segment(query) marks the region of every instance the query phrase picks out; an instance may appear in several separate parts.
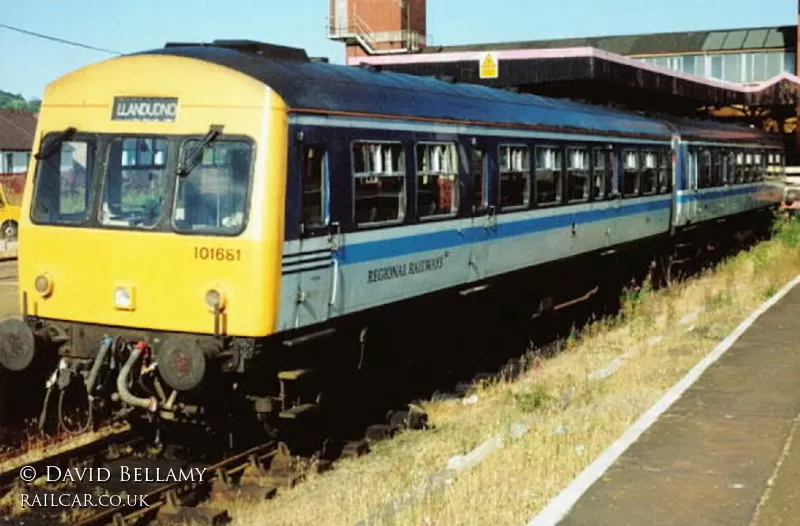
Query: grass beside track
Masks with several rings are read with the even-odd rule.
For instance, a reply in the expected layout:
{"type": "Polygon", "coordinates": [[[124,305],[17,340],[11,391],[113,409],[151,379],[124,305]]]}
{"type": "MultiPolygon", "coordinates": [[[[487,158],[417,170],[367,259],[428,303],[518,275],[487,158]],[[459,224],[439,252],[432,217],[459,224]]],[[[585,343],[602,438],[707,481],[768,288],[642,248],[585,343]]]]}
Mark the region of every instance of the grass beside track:
{"type": "Polygon", "coordinates": [[[778,221],[774,237],[689,280],[653,292],[647,285],[626,293],[621,312],[616,318],[596,321],[571,338],[554,358],[538,359],[536,349],[529,350],[528,369],[514,382],[495,382],[478,386],[476,403],[466,404],[459,400],[424,404],[435,429],[424,432],[406,432],[392,440],[376,443],[370,456],[339,462],[331,472],[311,476],[307,481],[291,490],[280,492],[276,500],[255,504],[225,502],[236,526],[261,525],[352,525],[424,481],[427,477],[445,468],[450,457],[465,454],[497,433],[507,433],[510,424],[524,422],[530,426],[527,434],[489,455],[483,463],[458,474],[451,482],[395,516],[390,525],[523,525],[623,433],[625,429],[750,313],[800,271],[800,223],[778,221]],[[622,355],[628,356],[618,370],[603,380],[589,377],[622,355]]]}

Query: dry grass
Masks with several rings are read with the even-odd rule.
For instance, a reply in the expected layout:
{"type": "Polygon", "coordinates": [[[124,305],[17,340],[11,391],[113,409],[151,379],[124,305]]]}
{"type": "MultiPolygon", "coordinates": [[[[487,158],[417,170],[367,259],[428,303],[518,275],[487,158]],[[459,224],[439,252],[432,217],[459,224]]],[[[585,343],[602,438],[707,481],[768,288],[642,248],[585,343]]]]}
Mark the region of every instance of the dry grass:
{"type": "Polygon", "coordinates": [[[445,525],[524,524],[618,437],[641,414],[755,308],[800,271],[800,225],[784,226],[776,237],[696,278],[655,293],[646,289],[627,295],[621,318],[597,322],[569,342],[565,351],[526,372],[517,382],[481,386],[476,404],[466,405],[456,401],[425,404],[435,430],[405,433],[390,441],[376,444],[370,456],[340,462],[332,472],[312,477],[293,490],[281,492],[275,500],[259,504],[223,503],[235,518],[234,525],[350,525],[367,516],[446,466],[449,457],[466,453],[515,421],[530,423],[529,433],[489,456],[483,463],[458,475],[451,483],[395,516],[391,524],[412,525],[445,525]],[[589,375],[630,350],[638,350],[608,379],[590,380],[589,375]],[[664,336],[657,344],[647,344],[652,335],[664,336]],[[679,323],[689,313],[694,319],[679,323]]]}
{"type": "Polygon", "coordinates": [[[14,452],[13,456],[0,460],[0,473],[18,469],[30,463],[39,461],[96,441],[108,436],[126,432],[131,428],[128,424],[121,423],[107,426],[94,431],[73,436],[67,435],[53,439],[40,436],[31,437],[22,445],[21,452],[14,452]]]}

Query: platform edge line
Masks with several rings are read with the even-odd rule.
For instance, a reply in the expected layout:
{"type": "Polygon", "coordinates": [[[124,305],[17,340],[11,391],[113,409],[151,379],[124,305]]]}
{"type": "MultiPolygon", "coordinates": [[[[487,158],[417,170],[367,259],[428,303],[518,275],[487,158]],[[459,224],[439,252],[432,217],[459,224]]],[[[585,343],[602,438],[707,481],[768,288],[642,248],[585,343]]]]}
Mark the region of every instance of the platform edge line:
{"type": "Polygon", "coordinates": [[[705,370],[722,356],[757,319],[800,283],[800,275],[797,275],[755,310],[685,375],[675,384],[649,409],[638,418],[628,429],[591,464],[567,485],[565,489],[548,502],[544,509],[527,523],[526,526],[555,526],[564,518],[578,500],[637,439],[700,377],[705,370]]]}

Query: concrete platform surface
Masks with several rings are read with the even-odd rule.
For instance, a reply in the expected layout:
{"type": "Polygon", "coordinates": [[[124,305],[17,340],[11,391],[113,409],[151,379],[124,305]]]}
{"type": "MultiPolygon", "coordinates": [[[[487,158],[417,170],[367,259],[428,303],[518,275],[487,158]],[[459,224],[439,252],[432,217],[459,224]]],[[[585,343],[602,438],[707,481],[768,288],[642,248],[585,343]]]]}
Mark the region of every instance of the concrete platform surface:
{"type": "Polygon", "coordinates": [[[796,429],[800,415],[800,286],[797,286],[754,323],[717,362],[710,366],[694,384],[595,482],[561,521],[559,526],[633,526],[656,525],[685,526],[769,526],[800,525],[800,433],[796,429]]]}

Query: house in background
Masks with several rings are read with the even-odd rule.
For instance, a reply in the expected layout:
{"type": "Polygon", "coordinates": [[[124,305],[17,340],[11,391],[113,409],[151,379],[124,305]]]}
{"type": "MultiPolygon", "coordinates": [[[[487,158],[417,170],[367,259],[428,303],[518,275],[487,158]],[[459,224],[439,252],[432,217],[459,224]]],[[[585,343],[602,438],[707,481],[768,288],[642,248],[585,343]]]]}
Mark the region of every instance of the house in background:
{"type": "Polygon", "coordinates": [[[30,158],[32,145],[34,138],[38,114],[22,110],[8,109],[0,109],[0,183],[10,204],[19,205],[21,198],[30,158]]]}

